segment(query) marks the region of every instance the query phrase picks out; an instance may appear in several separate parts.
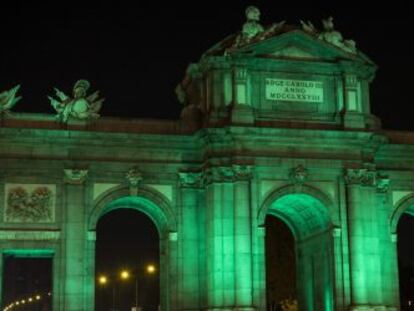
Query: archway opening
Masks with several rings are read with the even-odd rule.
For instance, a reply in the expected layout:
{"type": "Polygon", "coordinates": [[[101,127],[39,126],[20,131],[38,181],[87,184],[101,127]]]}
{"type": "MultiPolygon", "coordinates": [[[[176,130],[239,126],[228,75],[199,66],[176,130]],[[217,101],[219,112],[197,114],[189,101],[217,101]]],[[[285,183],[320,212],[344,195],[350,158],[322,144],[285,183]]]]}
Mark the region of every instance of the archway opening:
{"type": "Polygon", "coordinates": [[[293,234],[287,225],[279,218],[272,216],[267,216],[265,221],[266,235],[265,245],[266,249],[266,290],[267,310],[273,311],[282,310],[282,306],[288,304],[295,304],[297,301],[296,267],[295,240],[293,234]]]}
{"type": "Polygon", "coordinates": [[[397,235],[398,237],[397,242],[398,256],[399,276],[400,298],[400,305],[402,311],[414,310],[414,249],[412,246],[412,238],[414,235],[414,219],[413,215],[410,211],[413,207],[409,211],[402,214],[398,222],[397,231],[397,235]]]}
{"type": "Polygon", "coordinates": [[[136,308],[143,310],[158,310],[160,303],[160,283],[159,279],[160,259],[160,238],[157,228],[152,220],[144,213],[132,208],[118,208],[105,214],[99,219],[96,231],[97,235],[96,246],[96,260],[95,269],[96,273],[95,310],[100,311],[111,309],[118,310],[132,310],[136,308]]]}
{"type": "Polygon", "coordinates": [[[333,308],[332,262],[333,261],[332,242],[330,232],[330,221],[328,209],[322,201],[311,195],[303,193],[290,193],[277,196],[271,201],[266,214],[266,261],[267,291],[268,297],[267,302],[269,310],[283,310],[282,305],[295,309],[300,308],[305,308],[309,310],[329,310],[333,308]],[[281,275],[276,287],[271,283],[278,277],[272,275],[273,271],[280,271],[281,275]],[[272,253],[277,256],[285,258],[273,261],[271,257],[272,253]],[[268,295],[273,291],[272,298],[277,297],[275,302],[268,295]]]}
{"type": "Polygon", "coordinates": [[[3,282],[2,286],[3,290],[2,295],[3,309],[10,310],[18,308],[22,308],[25,310],[52,310],[52,281],[53,251],[44,249],[18,249],[14,250],[7,250],[3,251],[3,282]]]}

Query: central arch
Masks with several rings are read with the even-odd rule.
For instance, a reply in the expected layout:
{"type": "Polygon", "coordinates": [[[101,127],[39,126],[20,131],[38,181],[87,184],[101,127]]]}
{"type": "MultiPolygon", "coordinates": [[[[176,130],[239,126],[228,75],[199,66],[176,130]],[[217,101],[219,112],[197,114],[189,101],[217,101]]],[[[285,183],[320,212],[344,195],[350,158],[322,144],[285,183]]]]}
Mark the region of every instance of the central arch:
{"type": "Polygon", "coordinates": [[[306,306],[306,310],[333,310],[334,289],[333,278],[333,261],[332,238],[330,233],[331,225],[329,210],[332,204],[330,199],[322,192],[317,189],[307,186],[296,187],[292,185],[275,190],[266,198],[259,211],[258,218],[258,225],[264,226],[266,216],[275,216],[284,222],[290,229],[294,237],[295,242],[297,286],[298,301],[300,309],[306,306]]]}
{"type": "MultiPolygon", "coordinates": [[[[170,296],[171,286],[170,281],[173,254],[177,250],[169,245],[171,233],[176,232],[177,222],[173,212],[169,201],[163,194],[152,188],[143,186],[139,188],[136,194],[132,195],[128,187],[120,186],[108,190],[97,197],[90,212],[88,222],[88,228],[89,232],[95,234],[98,221],[103,216],[117,209],[133,209],[143,213],[150,218],[156,227],[159,235],[160,255],[159,261],[160,263],[160,302],[161,310],[169,310],[170,296]]],[[[91,292],[94,297],[95,290],[95,270],[94,263],[91,267],[92,274],[89,283],[91,287],[91,292]]],[[[90,258],[95,258],[95,240],[90,246],[89,252],[90,258]]]]}

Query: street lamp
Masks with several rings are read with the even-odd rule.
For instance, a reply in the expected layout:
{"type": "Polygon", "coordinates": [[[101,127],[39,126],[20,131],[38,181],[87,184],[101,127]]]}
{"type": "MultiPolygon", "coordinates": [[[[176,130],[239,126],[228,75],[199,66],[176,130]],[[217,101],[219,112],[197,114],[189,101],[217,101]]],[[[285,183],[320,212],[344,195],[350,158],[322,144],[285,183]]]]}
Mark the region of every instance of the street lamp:
{"type": "MultiPolygon", "coordinates": [[[[135,311],[138,311],[138,272],[135,276],[135,311]]],[[[156,268],[155,265],[151,264],[148,264],[145,268],[145,272],[148,274],[152,274],[156,272],[156,268]]]]}
{"type": "MultiPolygon", "coordinates": [[[[111,277],[105,276],[107,275],[102,275],[98,277],[98,281],[99,285],[104,286],[105,286],[109,283],[112,283],[112,289],[113,293],[112,304],[113,310],[115,310],[115,280],[117,279],[122,281],[126,281],[132,277],[134,277],[135,285],[135,310],[138,311],[138,279],[140,275],[137,270],[135,274],[131,274],[128,270],[124,269],[119,272],[119,274],[115,275],[111,275],[111,277]]],[[[152,264],[149,264],[143,269],[146,274],[152,274],[156,273],[156,266],[152,264]]]]}

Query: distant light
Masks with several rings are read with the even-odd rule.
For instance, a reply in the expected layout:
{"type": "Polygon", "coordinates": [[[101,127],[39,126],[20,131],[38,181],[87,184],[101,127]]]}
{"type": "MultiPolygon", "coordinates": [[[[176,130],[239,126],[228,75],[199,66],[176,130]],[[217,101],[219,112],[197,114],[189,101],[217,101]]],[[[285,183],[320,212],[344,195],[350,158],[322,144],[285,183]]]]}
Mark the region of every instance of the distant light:
{"type": "Polygon", "coordinates": [[[30,297],[29,299],[28,297],[28,301],[31,302],[34,300],[30,297]]]}
{"type": "Polygon", "coordinates": [[[151,264],[147,266],[147,272],[151,274],[155,272],[156,271],[156,267],[153,265],[151,264]]]}
{"type": "Polygon", "coordinates": [[[36,297],[36,300],[40,300],[41,298],[41,296],[40,295],[36,295],[35,299],[36,297]]]}
{"type": "Polygon", "coordinates": [[[130,276],[129,272],[127,270],[123,270],[122,272],[121,270],[121,278],[125,280],[129,278],[130,276]]]}
{"type": "MultiPolygon", "coordinates": [[[[99,283],[103,285],[107,283],[108,281],[106,276],[100,276],[99,279],[99,283]]],[[[50,296],[50,293],[47,294],[50,296]]]]}

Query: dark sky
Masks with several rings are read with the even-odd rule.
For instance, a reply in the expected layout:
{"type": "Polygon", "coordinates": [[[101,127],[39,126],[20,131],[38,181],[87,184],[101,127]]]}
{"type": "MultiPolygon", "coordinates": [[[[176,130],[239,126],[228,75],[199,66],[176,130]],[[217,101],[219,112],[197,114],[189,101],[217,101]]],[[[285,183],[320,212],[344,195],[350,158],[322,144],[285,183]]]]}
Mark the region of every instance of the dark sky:
{"type": "Polygon", "coordinates": [[[394,2],[360,9],[361,1],[333,1],[329,4],[312,1],[267,1],[179,1],[161,2],[157,1],[111,2],[102,3],[67,1],[12,1],[1,8],[0,29],[2,41],[0,52],[0,90],[21,82],[23,98],[16,109],[20,111],[53,112],[45,95],[53,93],[52,87],[56,86],[69,94],[76,79],[85,78],[91,81],[93,89],[100,89],[103,96],[107,99],[102,110],[102,115],[126,117],[177,118],[181,108],[175,99],[174,88],[182,78],[188,63],[197,61],[203,52],[226,35],[240,30],[245,19],[244,10],[247,5],[254,4],[261,8],[263,25],[283,20],[293,24],[298,24],[299,19],[310,20],[317,26],[321,27],[320,20],[330,15],[334,17],[335,26],[347,39],[352,38],[357,42],[357,46],[378,64],[379,70],[372,88],[372,106],[375,113],[382,118],[385,128],[414,130],[414,126],[410,120],[412,89],[411,75],[414,60],[408,47],[413,36],[408,7],[404,2],[394,2]]]}

